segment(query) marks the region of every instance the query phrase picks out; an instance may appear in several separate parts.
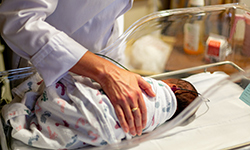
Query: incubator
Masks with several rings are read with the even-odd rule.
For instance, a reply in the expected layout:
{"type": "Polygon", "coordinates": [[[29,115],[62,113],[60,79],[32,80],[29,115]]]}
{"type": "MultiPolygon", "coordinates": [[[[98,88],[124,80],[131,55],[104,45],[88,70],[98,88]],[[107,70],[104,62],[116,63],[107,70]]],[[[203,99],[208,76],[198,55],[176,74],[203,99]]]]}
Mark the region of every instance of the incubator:
{"type": "MultiPolygon", "coordinates": [[[[129,140],[125,140],[120,143],[98,147],[90,147],[87,149],[192,149],[237,149],[250,148],[250,63],[250,56],[248,55],[250,48],[245,45],[248,37],[245,33],[249,32],[248,25],[250,9],[243,4],[226,4],[200,7],[166,10],[153,13],[138,20],[125,31],[113,44],[102,50],[99,54],[115,59],[114,63],[121,65],[134,72],[157,79],[165,79],[174,77],[182,78],[191,82],[197,89],[200,94],[200,96],[175,118],[167,122],[152,132],[129,140]],[[202,54],[195,55],[186,53],[183,49],[184,39],[184,24],[190,19],[194,20],[197,19],[204,22],[203,30],[202,45],[204,50],[202,54]],[[119,59],[113,58],[118,53],[121,57],[119,59]],[[211,39],[215,41],[209,44],[211,39]]],[[[8,102],[12,100],[11,89],[18,81],[19,83],[36,72],[33,67],[24,68],[4,71],[0,73],[0,82],[1,102],[5,101],[8,102]]],[[[2,119],[0,131],[1,139],[1,145],[3,149],[32,149],[32,148],[12,138],[7,126],[2,119]]]]}

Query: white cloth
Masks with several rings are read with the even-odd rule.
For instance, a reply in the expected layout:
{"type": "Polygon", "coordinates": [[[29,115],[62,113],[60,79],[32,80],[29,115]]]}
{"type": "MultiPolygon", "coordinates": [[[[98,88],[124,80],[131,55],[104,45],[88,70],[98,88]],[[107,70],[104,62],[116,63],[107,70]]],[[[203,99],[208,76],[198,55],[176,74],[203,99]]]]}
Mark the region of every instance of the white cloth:
{"type": "MultiPolygon", "coordinates": [[[[45,88],[43,81],[37,73],[24,82],[16,88],[12,89],[16,96],[12,103],[4,106],[2,110],[2,115],[6,123],[10,123],[13,128],[12,133],[12,137],[34,147],[56,149],[63,148],[72,149],[89,145],[100,146],[109,143],[109,144],[116,143],[125,138],[131,138],[131,136],[124,133],[120,126],[112,105],[107,96],[99,91],[100,85],[91,81],[90,79],[79,76],[73,76],[68,74],[58,82],[50,86],[45,88]]],[[[150,132],[163,123],[172,117],[176,110],[177,106],[177,102],[174,94],[168,85],[161,81],[154,80],[149,78],[143,78],[149,83],[150,83],[157,97],[150,97],[145,94],[143,96],[147,109],[147,123],[146,127],[143,131],[143,133],[150,132]]]]}
{"type": "MultiPolygon", "coordinates": [[[[182,150],[190,150],[233,149],[250,149],[245,147],[232,148],[232,146],[240,145],[250,141],[250,107],[241,100],[239,98],[243,91],[243,90],[238,84],[226,79],[230,76],[222,72],[216,72],[212,73],[206,72],[207,73],[202,73],[191,76],[185,79],[193,84],[204,97],[209,99],[211,102],[204,103],[200,106],[196,113],[194,117],[189,119],[180,126],[175,127],[175,128],[168,131],[163,132],[160,137],[143,142],[133,143],[129,143],[132,145],[137,145],[129,150],[136,150],[140,149],[147,150],[163,150],[167,149],[182,150]]],[[[168,124],[163,124],[167,128],[168,124]]],[[[105,147],[105,149],[110,149],[109,147],[105,147]]],[[[241,80],[237,80],[237,82],[241,80]]]]}
{"type": "Polygon", "coordinates": [[[106,47],[108,43],[112,43],[118,36],[117,24],[115,22],[117,18],[131,8],[133,0],[74,0],[72,1],[66,0],[3,0],[0,6],[0,28],[2,37],[14,52],[28,60],[30,60],[44,80],[47,87],[57,80],[73,66],[84,55],[87,50],[94,52],[99,52],[106,47]]]}

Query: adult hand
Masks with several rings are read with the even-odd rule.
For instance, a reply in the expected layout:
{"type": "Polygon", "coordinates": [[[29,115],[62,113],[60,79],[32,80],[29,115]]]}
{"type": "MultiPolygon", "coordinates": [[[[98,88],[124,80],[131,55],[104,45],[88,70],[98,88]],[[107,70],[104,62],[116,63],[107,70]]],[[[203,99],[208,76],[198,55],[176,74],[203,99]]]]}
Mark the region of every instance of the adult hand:
{"type": "Polygon", "coordinates": [[[100,84],[105,92],[109,98],[112,104],[113,105],[121,126],[125,132],[129,132],[133,135],[141,135],[143,127],[145,128],[147,120],[147,112],[146,108],[145,103],[142,96],[142,90],[146,92],[150,96],[155,96],[149,83],[148,83],[140,76],[120,68],[116,66],[112,63],[102,58],[97,56],[90,52],[87,52],[78,62],[75,66],[72,67],[70,71],[85,76],[92,78],[100,84]],[[139,108],[133,112],[132,111],[133,108],[139,108]]]}
{"type": "Polygon", "coordinates": [[[119,68],[116,68],[116,69],[109,73],[104,80],[100,83],[105,92],[108,96],[110,100],[113,105],[121,126],[125,132],[131,131],[129,132],[133,135],[141,135],[142,131],[145,127],[147,122],[147,111],[145,103],[142,96],[142,90],[143,90],[151,96],[155,96],[152,90],[150,85],[143,79],[138,75],[119,68]],[[131,110],[134,108],[139,108],[134,111],[131,110]]]}

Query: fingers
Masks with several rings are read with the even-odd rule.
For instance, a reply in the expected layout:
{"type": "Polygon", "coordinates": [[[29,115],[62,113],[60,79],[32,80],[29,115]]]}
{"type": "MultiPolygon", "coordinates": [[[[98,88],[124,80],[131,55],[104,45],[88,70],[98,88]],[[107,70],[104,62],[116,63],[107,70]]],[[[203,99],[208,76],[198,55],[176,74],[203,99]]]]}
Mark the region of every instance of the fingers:
{"type": "MultiPolygon", "coordinates": [[[[133,132],[135,129],[135,133],[138,135],[142,135],[143,123],[146,124],[143,126],[146,126],[147,116],[144,114],[142,116],[141,111],[142,109],[144,113],[146,110],[146,106],[145,103],[143,99],[141,90],[139,90],[133,98],[134,98],[134,102],[133,100],[128,101],[130,102],[130,108],[129,112],[132,113],[133,122],[131,122],[130,130],[132,135],[134,135],[133,132]]],[[[129,113],[128,115],[130,115],[129,113]]]]}
{"type": "Polygon", "coordinates": [[[131,133],[134,137],[137,133],[138,135],[137,131],[135,127],[135,122],[133,122],[137,119],[133,116],[130,106],[129,108],[124,110],[125,111],[125,115],[129,126],[130,135],[131,133]]]}
{"type": "Polygon", "coordinates": [[[143,124],[143,122],[145,127],[146,125],[147,117],[145,112],[142,118],[141,111],[142,109],[144,113],[145,111],[146,113],[146,107],[141,95],[140,97],[138,101],[128,100],[119,100],[120,104],[119,104],[114,107],[116,112],[117,117],[123,130],[127,133],[129,131],[131,135],[135,136],[136,135],[140,135],[142,134],[143,124]],[[136,110],[132,111],[133,108],[136,108],[136,110]]]}
{"type": "Polygon", "coordinates": [[[150,84],[145,81],[141,76],[128,72],[126,72],[122,70],[122,72],[117,75],[114,71],[101,85],[108,96],[111,102],[114,107],[117,117],[123,130],[127,133],[128,129],[132,136],[133,135],[141,135],[142,133],[142,129],[145,128],[147,121],[147,112],[145,102],[142,95],[142,89],[146,91],[145,92],[151,96],[155,95],[151,88],[150,84]],[[138,109],[137,110],[132,112],[131,109],[135,108],[138,107],[138,109]]]}
{"type": "Polygon", "coordinates": [[[125,121],[125,117],[122,109],[118,104],[115,108],[115,111],[118,119],[120,123],[120,125],[126,134],[127,132],[128,134],[129,130],[128,125],[126,119],[125,121]]]}
{"type": "Polygon", "coordinates": [[[124,131],[125,132],[127,133],[129,131],[131,135],[135,136],[136,135],[141,135],[142,131],[142,119],[140,111],[141,110],[137,107],[135,107],[139,105],[135,104],[130,104],[126,103],[128,104],[122,104],[118,106],[116,110],[115,110],[121,126],[124,131]],[[131,110],[134,108],[138,108],[137,110],[133,111],[131,110]]]}
{"type": "Polygon", "coordinates": [[[150,97],[155,97],[155,94],[152,89],[150,84],[142,78],[140,77],[139,76],[138,83],[141,89],[145,91],[147,95],[152,96],[150,97]]]}
{"type": "Polygon", "coordinates": [[[142,122],[141,127],[142,129],[141,130],[145,128],[146,127],[147,119],[147,109],[145,104],[145,100],[144,102],[143,98],[141,93],[138,101],[138,107],[141,108],[137,111],[140,113],[142,122]]]}
{"type": "Polygon", "coordinates": [[[134,119],[134,123],[136,127],[136,131],[137,135],[141,135],[142,133],[142,126],[141,115],[139,107],[138,109],[133,112],[134,119]]]}

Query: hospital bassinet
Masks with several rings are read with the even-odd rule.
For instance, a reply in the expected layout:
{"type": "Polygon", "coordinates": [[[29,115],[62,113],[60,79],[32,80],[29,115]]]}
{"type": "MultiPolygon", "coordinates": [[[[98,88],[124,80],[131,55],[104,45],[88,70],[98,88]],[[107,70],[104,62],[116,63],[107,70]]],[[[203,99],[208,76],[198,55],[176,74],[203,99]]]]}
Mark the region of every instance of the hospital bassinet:
{"type": "MultiPolygon", "coordinates": [[[[142,18],[136,22],[114,43],[100,52],[100,54],[113,58],[117,53],[123,56],[117,61],[130,70],[145,76],[150,76],[156,79],[163,79],[173,77],[185,78],[195,85],[201,95],[186,109],[177,117],[161,126],[152,132],[114,145],[108,145],[89,149],[168,149],[213,149],[234,148],[238,149],[245,148],[250,148],[250,121],[249,90],[250,64],[250,46],[247,50],[246,45],[248,38],[245,34],[248,30],[248,18],[249,8],[242,4],[229,4],[194,8],[176,9],[156,12],[142,18]],[[202,28],[201,44],[203,52],[197,55],[188,54],[183,50],[184,40],[184,27],[186,23],[194,23],[199,22],[200,28],[202,28]],[[223,46],[209,45],[209,38],[213,38],[215,42],[222,41],[223,46]],[[189,116],[198,108],[195,116],[191,117],[189,116]]],[[[26,68],[17,69],[0,72],[0,82],[1,102],[5,101],[8,102],[12,100],[11,90],[17,82],[21,81],[35,73],[35,69],[31,66],[26,68]]],[[[2,148],[17,149],[33,149],[11,138],[9,128],[2,121],[0,131],[2,148]]]]}

